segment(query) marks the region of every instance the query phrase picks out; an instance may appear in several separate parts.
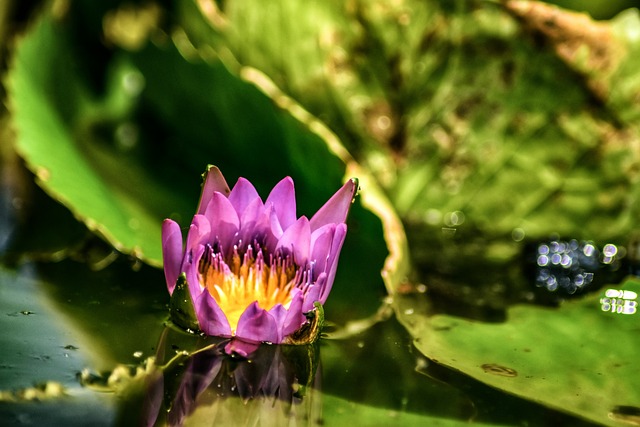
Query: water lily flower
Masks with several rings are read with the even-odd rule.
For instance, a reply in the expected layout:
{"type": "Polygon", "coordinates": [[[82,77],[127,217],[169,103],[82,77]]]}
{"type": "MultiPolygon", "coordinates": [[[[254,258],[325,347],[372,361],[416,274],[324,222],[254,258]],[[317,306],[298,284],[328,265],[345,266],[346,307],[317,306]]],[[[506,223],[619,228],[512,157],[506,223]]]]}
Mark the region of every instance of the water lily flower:
{"type": "Polygon", "coordinates": [[[297,344],[306,343],[316,340],[322,320],[322,306],[328,297],[335,277],[338,259],[347,231],[345,219],[358,187],[357,180],[349,180],[309,219],[304,216],[297,218],[293,179],[287,177],[280,181],[263,202],[253,185],[246,179],[240,177],[231,191],[218,167],[210,166],[206,173],[198,209],[189,228],[184,245],[180,226],[171,219],[164,220],[162,235],[164,270],[173,308],[172,319],[192,312],[193,327],[211,336],[234,337],[244,341],[297,344]]]}

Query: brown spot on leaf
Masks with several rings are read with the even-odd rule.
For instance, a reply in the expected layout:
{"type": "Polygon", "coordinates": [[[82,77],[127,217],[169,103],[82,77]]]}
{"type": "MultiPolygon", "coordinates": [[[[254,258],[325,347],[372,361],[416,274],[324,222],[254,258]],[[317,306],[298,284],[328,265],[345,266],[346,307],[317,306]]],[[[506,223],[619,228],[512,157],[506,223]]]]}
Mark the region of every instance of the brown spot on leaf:
{"type": "Polygon", "coordinates": [[[497,364],[490,363],[488,364],[483,364],[481,367],[485,373],[501,376],[510,377],[516,377],[518,374],[516,370],[497,364]]]}

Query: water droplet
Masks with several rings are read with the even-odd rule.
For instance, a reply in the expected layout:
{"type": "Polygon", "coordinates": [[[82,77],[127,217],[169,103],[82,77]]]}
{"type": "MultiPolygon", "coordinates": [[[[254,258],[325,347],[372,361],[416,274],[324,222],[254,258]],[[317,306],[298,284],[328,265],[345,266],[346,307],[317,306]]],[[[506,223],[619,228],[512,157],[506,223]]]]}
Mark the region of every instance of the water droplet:
{"type": "Polygon", "coordinates": [[[512,232],[512,238],[515,242],[519,242],[523,240],[524,239],[526,234],[523,228],[514,228],[512,232]]]}
{"type": "Polygon", "coordinates": [[[549,260],[548,256],[544,255],[540,255],[537,259],[537,264],[540,266],[544,266],[548,265],[549,261],[549,260]]]}
{"type": "Polygon", "coordinates": [[[440,223],[442,219],[442,214],[436,209],[428,209],[425,214],[424,216],[424,220],[427,224],[432,225],[436,225],[440,223]]]}
{"type": "Polygon", "coordinates": [[[139,219],[135,218],[130,218],[128,222],[128,225],[130,229],[135,230],[139,229],[140,225],[140,223],[139,219]]]}
{"type": "Polygon", "coordinates": [[[617,247],[615,245],[611,244],[606,244],[603,249],[603,254],[607,257],[612,257],[616,255],[618,251],[617,247]]]}
{"type": "Polygon", "coordinates": [[[569,242],[569,250],[574,251],[578,249],[579,247],[579,243],[577,240],[573,239],[569,242]]]}
{"type": "Polygon", "coordinates": [[[461,211],[453,211],[455,212],[450,212],[446,214],[444,218],[444,222],[448,227],[452,227],[460,225],[464,223],[465,219],[465,214],[461,211]]]}
{"type": "Polygon", "coordinates": [[[564,254],[561,259],[560,264],[565,268],[569,268],[572,264],[573,260],[572,259],[569,255],[565,254],[564,254]]]}
{"type": "Polygon", "coordinates": [[[585,256],[589,257],[593,255],[595,251],[596,250],[594,245],[590,244],[586,244],[583,249],[583,252],[585,256]]]}
{"type": "Polygon", "coordinates": [[[139,140],[139,131],[138,127],[134,124],[130,122],[126,122],[121,124],[116,128],[115,133],[115,139],[117,147],[122,151],[126,152],[132,149],[138,144],[139,140]]]}
{"type": "Polygon", "coordinates": [[[425,373],[429,365],[429,361],[425,358],[419,357],[416,361],[415,371],[421,373],[425,373]]]}
{"type": "Polygon", "coordinates": [[[126,94],[131,97],[135,97],[141,93],[145,85],[145,79],[142,73],[135,71],[131,71],[124,74],[121,81],[122,86],[126,94]]]}

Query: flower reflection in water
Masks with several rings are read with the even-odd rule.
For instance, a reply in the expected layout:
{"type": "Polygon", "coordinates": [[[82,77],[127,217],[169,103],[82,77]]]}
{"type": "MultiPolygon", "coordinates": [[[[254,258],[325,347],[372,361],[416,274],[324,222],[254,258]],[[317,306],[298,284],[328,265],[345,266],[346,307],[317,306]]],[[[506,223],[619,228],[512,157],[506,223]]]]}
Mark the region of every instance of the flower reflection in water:
{"type": "MultiPolygon", "coordinates": [[[[218,340],[212,344],[190,353],[180,352],[152,375],[147,376],[144,415],[144,425],[221,425],[295,425],[297,421],[306,422],[320,417],[319,411],[313,409],[313,390],[317,385],[317,375],[318,345],[295,346],[289,345],[260,345],[247,343],[243,351],[251,355],[247,358],[232,357],[224,350],[230,340],[218,340]]],[[[162,352],[167,351],[163,337],[157,360],[158,364],[162,363],[162,352]]],[[[233,345],[245,345],[236,339],[233,345]]]]}

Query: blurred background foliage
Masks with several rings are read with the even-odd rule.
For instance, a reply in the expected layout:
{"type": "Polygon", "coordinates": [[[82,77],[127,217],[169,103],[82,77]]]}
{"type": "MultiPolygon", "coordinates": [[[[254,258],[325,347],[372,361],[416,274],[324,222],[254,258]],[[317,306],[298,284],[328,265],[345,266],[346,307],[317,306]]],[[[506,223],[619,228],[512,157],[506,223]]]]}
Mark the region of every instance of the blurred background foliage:
{"type": "MultiPolygon", "coordinates": [[[[16,146],[45,190],[118,250],[155,265],[160,261],[157,218],[187,219],[197,192],[196,178],[205,163],[218,163],[230,177],[247,175],[264,194],[278,175],[292,175],[311,196],[300,198],[300,211],[310,214],[343,178],[353,157],[371,177],[372,194],[379,185],[408,231],[415,281],[432,281],[434,291],[469,281],[467,264],[484,267],[479,281],[496,282],[493,274],[516,278],[526,242],[557,236],[626,244],[636,221],[638,152],[635,63],[637,17],[631,10],[605,23],[533,2],[412,2],[358,1],[305,4],[284,0],[274,3],[196,1],[158,2],[66,2],[51,2],[51,23],[34,24],[8,80],[16,95],[8,99],[18,131],[16,146]],[[35,90],[49,102],[32,103],[35,90]],[[49,140],[65,141],[60,147],[49,140]]],[[[4,9],[7,32],[13,15],[25,22],[46,4],[8,4],[4,9]]],[[[526,298],[522,286],[496,294],[493,301],[512,302],[526,298]]],[[[581,4],[597,18],[608,18],[627,5],[610,3],[607,11],[581,4]]],[[[466,291],[471,305],[490,288],[477,282],[466,291]]],[[[382,226],[365,219],[361,239],[372,239],[382,226]]],[[[386,238],[392,253],[402,254],[403,242],[390,245],[394,233],[388,225],[386,238]]],[[[401,281],[400,275],[386,286],[392,288],[401,281]]],[[[382,265],[383,248],[376,256],[382,265]]]]}
{"type": "MultiPolygon", "coordinates": [[[[417,340],[438,336],[428,317],[440,311],[478,318],[509,321],[508,306],[521,302],[557,302],[567,296],[543,294],[532,286],[529,251],[535,242],[563,238],[619,245],[624,267],[604,280],[620,279],[637,260],[634,250],[639,204],[640,141],[639,124],[640,17],[630,1],[557,2],[571,11],[532,1],[415,1],[359,0],[318,2],[233,0],[120,1],[57,0],[49,2],[6,1],[0,7],[0,32],[6,109],[2,117],[0,251],[6,264],[19,265],[35,261],[79,260],[95,271],[128,265],[141,272],[116,287],[120,293],[140,282],[162,284],[161,264],[160,223],[167,216],[187,226],[197,202],[201,174],[209,163],[218,165],[231,184],[241,175],[252,181],[263,197],[282,176],[291,175],[296,183],[299,214],[311,215],[348,177],[359,176],[363,191],[350,216],[348,237],[326,317],[346,327],[335,336],[353,334],[390,317],[380,302],[390,293],[400,319],[417,340]],[[427,315],[416,323],[407,316],[427,304],[427,315]]],[[[63,282],[58,267],[74,269],[68,261],[38,268],[55,283],[63,282]]],[[[154,294],[154,305],[141,322],[152,324],[162,317],[162,294],[154,294]]],[[[467,357],[453,354],[447,364],[473,365],[479,356],[471,350],[467,357]]],[[[88,312],[57,303],[78,324],[85,322],[88,312]]],[[[587,309],[583,318],[557,320],[560,325],[598,321],[587,309]]],[[[110,362],[123,359],[129,344],[111,351],[110,362]]],[[[117,340],[117,333],[97,341],[102,350],[117,340]]],[[[83,329],[96,336],[102,328],[88,323],[83,329]]],[[[91,273],[82,270],[77,281],[91,282],[91,273]]],[[[137,307],[140,296],[133,292],[127,307],[137,307]]],[[[576,414],[585,400],[578,399],[568,411],[576,414]]],[[[607,414],[583,415],[600,423],[607,414]]],[[[76,298],[61,292],[58,302],[76,298]]],[[[568,351],[554,340],[555,351],[568,351]]],[[[431,359],[439,357],[418,346],[431,359]]],[[[539,396],[526,397],[549,404],[539,396]]],[[[110,328],[121,330],[116,319],[110,328]]]]}

